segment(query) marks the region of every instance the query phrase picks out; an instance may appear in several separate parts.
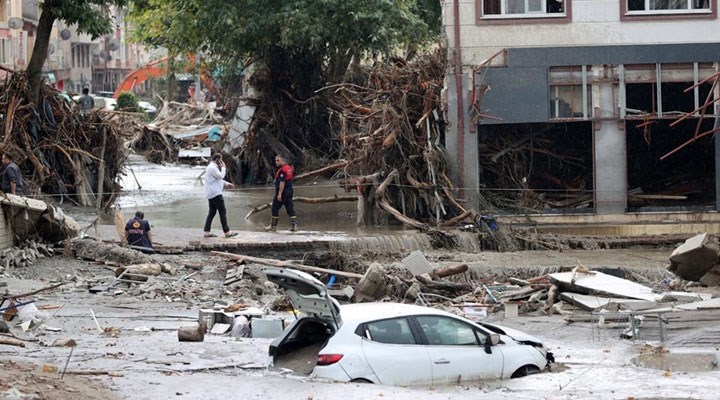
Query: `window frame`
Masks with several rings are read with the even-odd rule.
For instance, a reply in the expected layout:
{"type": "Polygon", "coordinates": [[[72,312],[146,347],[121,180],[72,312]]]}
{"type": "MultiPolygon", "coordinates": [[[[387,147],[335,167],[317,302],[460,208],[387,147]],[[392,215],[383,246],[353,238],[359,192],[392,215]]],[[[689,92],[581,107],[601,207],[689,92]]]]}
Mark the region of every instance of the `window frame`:
{"type": "Polygon", "coordinates": [[[386,318],[377,320],[369,321],[359,324],[355,331],[355,334],[368,341],[374,343],[386,345],[415,346],[423,344],[414,327],[411,319],[406,316],[400,316],[398,317],[386,318]],[[373,337],[370,331],[369,326],[380,323],[390,321],[395,321],[399,323],[404,320],[404,321],[408,328],[412,338],[415,343],[391,343],[380,341],[373,337]]]}
{"type": "MultiPolygon", "coordinates": [[[[660,10],[638,11],[628,11],[628,0],[620,0],[620,18],[622,22],[642,21],[653,20],[677,20],[700,19],[717,19],[717,0],[709,0],[710,10],[705,12],[705,9],[693,10],[688,9],[678,10],[660,10]]],[[[694,0],[686,0],[689,2],[694,0]]]]}
{"type": "MultiPolygon", "coordinates": [[[[527,24],[564,24],[572,22],[572,0],[564,0],[565,4],[565,8],[564,13],[559,13],[555,16],[547,13],[511,14],[502,15],[494,14],[485,15],[483,11],[483,6],[484,0],[475,0],[476,14],[476,25],[517,25],[518,23],[527,24]]],[[[502,2],[507,0],[498,0],[502,2]]]]}
{"type": "Polygon", "coordinates": [[[490,335],[476,326],[462,320],[442,315],[426,314],[428,315],[417,315],[413,316],[412,320],[419,334],[422,338],[422,345],[429,346],[436,346],[471,347],[482,347],[489,343],[489,339],[490,335]],[[420,322],[420,318],[430,318],[445,319],[466,327],[471,330],[471,331],[475,337],[475,344],[431,344],[420,322]]]}

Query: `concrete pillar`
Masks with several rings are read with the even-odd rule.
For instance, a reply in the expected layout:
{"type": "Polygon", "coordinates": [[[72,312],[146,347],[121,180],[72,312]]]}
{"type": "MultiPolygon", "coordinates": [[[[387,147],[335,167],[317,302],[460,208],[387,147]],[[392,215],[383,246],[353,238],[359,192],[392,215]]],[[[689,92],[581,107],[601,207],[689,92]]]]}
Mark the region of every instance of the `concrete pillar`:
{"type": "Polygon", "coordinates": [[[455,180],[456,184],[464,189],[461,196],[471,200],[472,207],[478,207],[477,201],[479,193],[479,169],[478,140],[477,129],[473,127],[467,111],[470,106],[471,81],[466,74],[462,74],[463,100],[463,111],[464,134],[461,141],[458,134],[458,98],[457,87],[454,73],[451,68],[446,76],[445,88],[446,86],[448,108],[447,112],[448,124],[446,131],[446,147],[450,162],[457,174],[451,178],[455,180]],[[462,140],[463,153],[462,165],[459,163],[460,145],[462,140]]]}
{"type": "Polygon", "coordinates": [[[613,84],[607,77],[609,73],[605,66],[595,66],[593,70],[594,82],[592,90],[593,96],[594,116],[599,119],[594,122],[593,138],[595,195],[595,209],[597,214],[619,214],[626,212],[627,198],[627,152],[626,131],[616,118],[615,108],[616,100],[613,95],[613,84]]]}

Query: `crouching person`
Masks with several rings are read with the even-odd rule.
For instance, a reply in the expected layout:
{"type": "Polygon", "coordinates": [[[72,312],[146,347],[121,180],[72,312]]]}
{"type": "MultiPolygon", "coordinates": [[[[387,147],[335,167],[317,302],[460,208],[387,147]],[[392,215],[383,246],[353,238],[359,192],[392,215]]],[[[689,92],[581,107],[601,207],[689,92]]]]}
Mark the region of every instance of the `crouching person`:
{"type": "Polygon", "coordinates": [[[148,221],[144,219],[144,213],[141,211],[137,211],[134,218],[128,221],[125,228],[125,238],[129,247],[149,254],[153,253],[152,240],[152,234],[150,225],[148,221]]]}

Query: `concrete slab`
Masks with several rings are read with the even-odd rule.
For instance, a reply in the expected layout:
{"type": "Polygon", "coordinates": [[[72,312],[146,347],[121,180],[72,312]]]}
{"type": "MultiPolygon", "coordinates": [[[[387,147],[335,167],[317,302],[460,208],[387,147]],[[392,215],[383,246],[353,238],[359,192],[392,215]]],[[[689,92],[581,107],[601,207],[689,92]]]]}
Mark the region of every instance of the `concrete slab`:
{"type": "Polygon", "coordinates": [[[407,268],[415,276],[426,274],[432,272],[434,269],[432,265],[426,258],[422,252],[416,250],[402,260],[402,262],[407,268]]]}
{"type": "Polygon", "coordinates": [[[652,307],[652,305],[657,306],[657,303],[653,302],[648,302],[644,300],[640,300],[594,296],[570,292],[564,292],[560,294],[560,298],[565,301],[581,308],[585,310],[592,311],[607,307],[612,304],[623,305],[632,303],[650,305],[645,308],[648,308],[652,307]]]}
{"type": "Polygon", "coordinates": [[[569,288],[574,291],[578,288],[582,288],[590,292],[605,294],[620,297],[652,301],[656,300],[651,288],[630,281],[594,271],[590,274],[575,272],[554,273],[547,275],[555,282],[569,288]]]}

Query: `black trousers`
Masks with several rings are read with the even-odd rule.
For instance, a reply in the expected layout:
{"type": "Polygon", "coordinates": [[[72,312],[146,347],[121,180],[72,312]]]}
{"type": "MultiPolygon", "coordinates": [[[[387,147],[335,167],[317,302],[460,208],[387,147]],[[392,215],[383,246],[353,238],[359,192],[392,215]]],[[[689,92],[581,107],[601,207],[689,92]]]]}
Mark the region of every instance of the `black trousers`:
{"type": "Polygon", "coordinates": [[[287,214],[292,217],[295,216],[293,201],[293,189],[286,187],[283,193],[282,197],[282,201],[277,201],[278,190],[275,191],[275,195],[273,198],[271,210],[271,215],[278,218],[280,209],[284,205],[286,209],[287,214]]]}
{"type": "Polygon", "coordinates": [[[221,223],[223,231],[226,233],[230,231],[227,221],[226,214],[226,209],[223,197],[222,195],[219,195],[208,200],[209,210],[205,223],[204,232],[211,232],[211,226],[216,213],[219,213],[221,223]]]}

